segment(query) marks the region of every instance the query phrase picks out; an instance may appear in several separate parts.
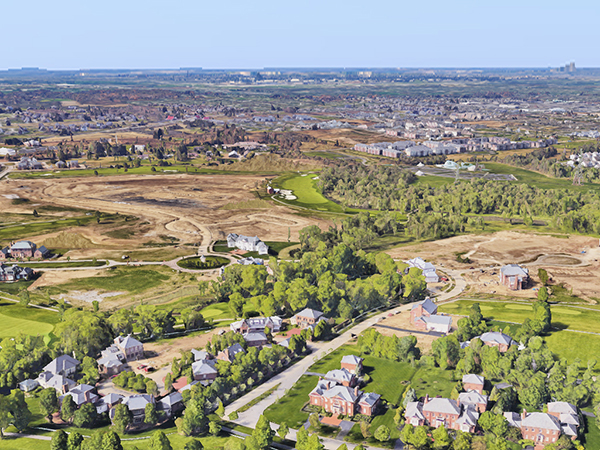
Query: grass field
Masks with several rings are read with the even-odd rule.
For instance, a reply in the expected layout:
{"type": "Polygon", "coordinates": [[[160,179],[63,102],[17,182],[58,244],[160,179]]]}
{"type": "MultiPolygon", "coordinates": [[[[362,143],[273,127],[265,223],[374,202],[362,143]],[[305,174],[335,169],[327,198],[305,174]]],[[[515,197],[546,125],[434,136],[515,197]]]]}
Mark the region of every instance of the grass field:
{"type": "MultiPolygon", "coordinates": [[[[551,305],[553,331],[548,335],[544,337],[550,350],[561,357],[565,357],[569,362],[579,357],[585,364],[589,359],[596,358],[600,353],[600,335],[575,332],[570,330],[598,333],[599,329],[597,324],[600,319],[600,311],[595,309],[563,306],[565,305],[551,305]]],[[[440,305],[439,310],[451,314],[468,315],[468,309],[474,303],[480,303],[482,314],[493,321],[489,325],[499,325],[503,329],[508,325],[514,330],[518,325],[508,324],[504,321],[520,323],[532,316],[532,305],[527,303],[494,302],[484,301],[461,300],[456,302],[440,305]]]]}
{"type": "Polygon", "coordinates": [[[8,337],[13,337],[20,333],[35,335],[40,335],[47,334],[53,331],[55,324],[59,322],[60,318],[58,314],[53,312],[31,307],[24,307],[15,303],[4,301],[0,301],[0,322],[3,326],[0,326],[0,339],[8,337]]]}
{"type": "Polygon", "coordinates": [[[84,216],[77,218],[69,218],[46,221],[38,221],[25,224],[11,225],[0,227],[0,242],[5,241],[6,242],[29,236],[33,236],[50,232],[58,231],[69,227],[84,226],[88,224],[93,220],[95,221],[95,217],[91,216],[84,216]]]}
{"type": "Polygon", "coordinates": [[[172,270],[158,266],[151,268],[147,268],[120,266],[121,267],[109,268],[106,276],[99,276],[72,280],[56,287],[60,290],[88,290],[97,289],[107,291],[125,291],[131,294],[136,294],[157,286],[170,278],[169,273],[172,270]]]}
{"type": "Polygon", "coordinates": [[[315,178],[317,174],[299,174],[293,173],[280,176],[272,182],[273,187],[292,191],[292,194],[298,198],[295,200],[286,200],[277,196],[277,200],[290,205],[327,212],[341,213],[345,212],[342,206],[325,198],[316,186],[315,178]]]}
{"type": "Polygon", "coordinates": [[[204,262],[202,262],[201,257],[192,257],[183,259],[177,262],[177,265],[185,269],[194,270],[201,270],[214,269],[226,265],[230,262],[227,258],[216,256],[206,256],[204,262]]]}
{"type": "Polygon", "coordinates": [[[107,262],[103,261],[61,261],[57,262],[50,262],[28,263],[18,263],[19,266],[24,267],[29,267],[34,269],[55,268],[87,267],[98,267],[105,266],[107,262]]]}

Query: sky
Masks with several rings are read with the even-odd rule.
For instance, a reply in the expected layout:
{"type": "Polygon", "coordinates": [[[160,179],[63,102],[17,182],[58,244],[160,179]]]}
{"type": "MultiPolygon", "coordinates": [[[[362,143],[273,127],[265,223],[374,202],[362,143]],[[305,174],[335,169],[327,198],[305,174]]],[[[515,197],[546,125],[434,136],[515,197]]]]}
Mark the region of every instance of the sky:
{"type": "Polygon", "coordinates": [[[578,67],[600,67],[600,53],[596,50],[600,39],[600,2],[592,0],[498,0],[494,1],[482,0],[301,0],[211,0],[106,0],[99,2],[80,0],[31,0],[22,2],[6,0],[1,8],[3,44],[0,54],[0,69],[31,67],[50,69],[149,69],[191,67],[210,69],[257,69],[269,67],[556,67],[574,61],[578,67]]]}

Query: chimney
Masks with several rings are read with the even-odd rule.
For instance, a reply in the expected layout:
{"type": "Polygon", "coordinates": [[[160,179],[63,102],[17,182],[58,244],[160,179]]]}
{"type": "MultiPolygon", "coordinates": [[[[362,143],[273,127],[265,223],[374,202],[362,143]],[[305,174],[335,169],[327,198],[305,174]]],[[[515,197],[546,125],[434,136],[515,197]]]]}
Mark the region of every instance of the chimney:
{"type": "Polygon", "coordinates": [[[358,396],[358,387],[357,385],[354,389],[354,392],[355,396],[358,396]]]}
{"type": "Polygon", "coordinates": [[[526,418],[527,414],[527,413],[526,409],[523,409],[523,412],[521,414],[521,420],[524,420],[526,418]]]}
{"type": "Polygon", "coordinates": [[[65,394],[68,392],[69,388],[68,389],[68,384],[64,384],[62,387],[62,391],[64,395],[65,394]]]}
{"type": "Polygon", "coordinates": [[[88,402],[89,402],[90,398],[90,391],[86,391],[84,394],[85,401],[88,402]]]}
{"type": "Polygon", "coordinates": [[[426,394],[424,400],[423,404],[424,403],[425,406],[429,401],[429,397],[428,394],[426,394]]]}

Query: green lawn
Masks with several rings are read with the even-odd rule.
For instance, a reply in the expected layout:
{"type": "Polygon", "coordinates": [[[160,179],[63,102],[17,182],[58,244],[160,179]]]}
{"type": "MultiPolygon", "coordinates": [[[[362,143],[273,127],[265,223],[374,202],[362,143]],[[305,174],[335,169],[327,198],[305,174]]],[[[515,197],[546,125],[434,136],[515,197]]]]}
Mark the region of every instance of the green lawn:
{"type": "Polygon", "coordinates": [[[59,315],[53,312],[31,307],[24,307],[18,304],[4,301],[0,302],[0,322],[3,326],[0,326],[0,339],[7,337],[12,337],[16,335],[20,332],[27,334],[36,335],[48,334],[54,329],[54,325],[60,321],[59,315]]]}
{"type": "Polygon", "coordinates": [[[321,192],[317,188],[315,178],[318,174],[301,174],[293,173],[280,176],[272,182],[273,187],[287,190],[291,190],[293,195],[297,197],[297,200],[286,200],[277,195],[276,198],[281,202],[292,205],[322,211],[340,213],[345,213],[344,209],[340,205],[325,198],[321,192]]]}
{"type": "Polygon", "coordinates": [[[178,261],[177,265],[185,269],[194,270],[201,270],[214,269],[226,265],[230,262],[227,258],[216,256],[206,256],[204,262],[202,262],[201,257],[192,257],[183,259],[178,261]]]}
{"type": "MultiPolygon", "coordinates": [[[[95,221],[95,217],[91,216],[84,216],[77,218],[69,218],[46,221],[33,222],[23,225],[11,225],[0,227],[0,241],[11,241],[16,239],[48,233],[71,227],[80,226],[84,226],[88,224],[93,220],[95,221]]],[[[35,219],[33,215],[31,219],[35,219]]]]}
{"type": "Polygon", "coordinates": [[[584,419],[586,423],[587,432],[585,434],[585,440],[584,444],[585,448],[590,450],[593,449],[600,449],[600,430],[597,426],[594,419],[584,416],[584,419]]]}
{"type": "Polygon", "coordinates": [[[135,294],[160,285],[162,282],[166,281],[171,277],[166,273],[171,270],[163,267],[147,268],[120,266],[108,271],[106,276],[101,276],[77,279],[57,287],[64,290],[86,290],[98,289],[106,291],[126,291],[131,294],[135,294]]]}
{"type": "Polygon", "coordinates": [[[444,397],[449,398],[452,390],[456,382],[451,377],[453,372],[434,367],[421,367],[416,372],[412,378],[411,383],[411,387],[415,389],[417,397],[421,397],[427,394],[431,397],[441,396],[444,397]]]}
{"type": "Polygon", "coordinates": [[[29,267],[33,269],[56,268],[83,267],[98,267],[107,265],[105,261],[60,261],[58,262],[41,262],[37,263],[33,262],[29,263],[18,263],[19,266],[25,267],[29,267]]]}

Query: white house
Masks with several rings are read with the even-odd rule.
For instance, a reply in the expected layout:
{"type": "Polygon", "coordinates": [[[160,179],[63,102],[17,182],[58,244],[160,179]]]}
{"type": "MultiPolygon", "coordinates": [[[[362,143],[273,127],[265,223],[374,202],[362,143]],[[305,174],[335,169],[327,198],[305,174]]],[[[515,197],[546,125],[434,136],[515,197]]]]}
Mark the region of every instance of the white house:
{"type": "Polygon", "coordinates": [[[241,250],[252,252],[256,251],[261,255],[268,255],[269,247],[257,237],[251,237],[240,235],[234,233],[230,233],[227,237],[227,244],[229,248],[237,248],[241,250]]]}

